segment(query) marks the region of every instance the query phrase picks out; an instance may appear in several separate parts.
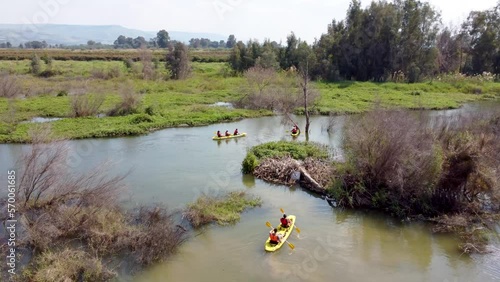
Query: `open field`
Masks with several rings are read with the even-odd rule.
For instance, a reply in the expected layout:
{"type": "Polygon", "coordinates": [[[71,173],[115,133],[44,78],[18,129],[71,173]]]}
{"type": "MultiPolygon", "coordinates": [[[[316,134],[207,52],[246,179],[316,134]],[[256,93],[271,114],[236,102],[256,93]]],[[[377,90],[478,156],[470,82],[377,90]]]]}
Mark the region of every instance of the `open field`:
{"type": "MultiPolygon", "coordinates": [[[[29,142],[28,131],[36,124],[27,122],[36,117],[64,118],[50,123],[56,138],[80,138],[103,137],[144,134],[150,131],[168,127],[202,125],[273,114],[268,111],[257,111],[210,106],[218,102],[233,102],[243,97],[241,86],[246,84],[245,78],[227,76],[227,66],[223,63],[192,63],[192,75],[187,80],[169,80],[167,72],[162,63],[157,66],[153,80],[142,80],[142,64],[138,61],[127,67],[122,61],[64,61],[54,60],[50,69],[55,73],[47,79],[30,74],[30,60],[0,60],[0,73],[8,73],[10,78],[16,81],[20,93],[15,100],[0,98],[0,142],[29,142]],[[96,114],[90,117],[72,118],[72,101],[80,94],[89,94],[104,98],[96,114]],[[121,101],[122,93],[130,90],[139,102],[137,109],[126,116],[105,116],[121,101]]],[[[384,107],[391,107],[436,109],[457,108],[463,103],[480,99],[494,99],[500,96],[500,83],[475,81],[440,82],[436,80],[432,82],[411,84],[399,83],[346,82],[334,83],[317,82],[313,83],[322,95],[313,110],[318,114],[360,113],[369,110],[377,102],[384,107]]],[[[42,70],[49,69],[42,61],[42,70]]]]}
{"type": "MultiPolygon", "coordinates": [[[[72,49],[0,49],[0,60],[23,60],[31,58],[32,54],[37,54],[40,56],[46,55],[51,57],[56,60],[70,60],[81,61],[102,60],[106,61],[130,59],[139,60],[139,50],[135,49],[100,49],[94,50],[72,49]]],[[[197,50],[192,50],[190,54],[192,61],[213,62],[223,62],[227,61],[229,57],[230,49],[201,49],[197,50]]],[[[153,56],[164,61],[167,50],[163,49],[153,49],[153,56]]]]}

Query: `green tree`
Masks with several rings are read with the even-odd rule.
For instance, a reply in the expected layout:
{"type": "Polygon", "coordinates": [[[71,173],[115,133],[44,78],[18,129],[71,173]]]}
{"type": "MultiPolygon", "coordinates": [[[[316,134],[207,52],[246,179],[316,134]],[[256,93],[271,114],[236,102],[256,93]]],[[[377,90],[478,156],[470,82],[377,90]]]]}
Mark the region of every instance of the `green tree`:
{"type": "Polygon", "coordinates": [[[438,34],[436,44],[438,51],[437,62],[439,69],[440,73],[448,73],[455,72],[459,71],[461,61],[460,60],[460,38],[459,34],[453,34],[449,28],[445,28],[438,34]]]}
{"type": "Polygon", "coordinates": [[[281,58],[280,66],[284,69],[288,69],[293,66],[293,67],[297,68],[297,61],[295,52],[297,47],[299,43],[299,40],[292,31],[291,34],[287,36],[287,45],[284,50],[283,56],[281,58]]]}
{"type": "Polygon", "coordinates": [[[170,39],[168,32],[165,30],[160,30],[157,34],[157,36],[156,41],[159,48],[167,48],[169,43],[170,39]]]}
{"type": "Polygon", "coordinates": [[[279,62],[278,64],[276,53],[274,48],[272,44],[268,41],[265,41],[261,49],[262,52],[260,56],[258,56],[255,65],[264,68],[270,68],[276,70],[279,68],[279,62]]]}
{"type": "Polygon", "coordinates": [[[231,36],[230,34],[226,43],[226,48],[233,48],[236,44],[236,39],[234,35],[232,33],[231,36]]]}
{"type": "Polygon", "coordinates": [[[497,72],[497,60],[500,49],[500,1],[495,8],[484,11],[474,11],[470,13],[468,19],[463,25],[463,33],[466,33],[470,38],[471,68],[472,66],[471,73],[481,73],[485,71],[490,72],[497,72]]]}

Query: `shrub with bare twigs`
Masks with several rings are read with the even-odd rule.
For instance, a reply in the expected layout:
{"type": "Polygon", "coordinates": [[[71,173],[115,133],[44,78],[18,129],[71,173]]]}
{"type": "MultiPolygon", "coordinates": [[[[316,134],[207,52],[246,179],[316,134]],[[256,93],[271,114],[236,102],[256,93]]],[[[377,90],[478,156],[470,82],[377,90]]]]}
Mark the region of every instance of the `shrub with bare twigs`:
{"type": "MultiPolygon", "coordinates": [[[[19,178],[18,194],[19,210],[18,247],[33,255],[28,267],[30,271],[25,271],[22,279],[40,281],[60,281],[56,279],[78,279],[82,275],[93,277],[91,281],[106,281],[117,274],[103,266],[102,258],[112,257],[118,254],[131,254],[142,266],[163,260],[173,253],[185,239],[186,229],[177,224],[173,213],[162,207],[144,207],[137,213],[128,213],[120,207],[120,195],[125,190],[123,181],[127,174],[113,176],[108,174],[109,164],[100,165],[80,175],[68,172],[66,165],[68,147],[64,141],[51,142],[51,133],[46,125],[30,133],[32,144],[19,161],[16,173],[19,178]]],[[[5,244],[0,249],[7,248],[5,244]]]]}
{"type": "Polygon", "coordinates": [[[374,111],[358,118],[354,117],[346,124],[345,136],[343,145],[347,162],[338,166],[338,173],[331,192],[339,205],[354,207],[363,206],[385,210],[397,216],[406,218],[415,216],[436,217],[438,231],[447,230],[458,231],[466,241],[461,248],[466,252],[482,250],[486,241],[484,233],[491,228],[486,223],[492,215],[500,215],[500,134],[499,113],[461,116],[443,119],[420,119],[407,112],[374,111]]]}
{"type": "Polygon", "coordinates": [[[13,98],[21,94],[21,88],[17,80],[14,76],[6,74],[0,74],[0,97],[9,98],[13,98]]]}
{"type": "Polygon", "coordinates": [[[143,96],[135,92],[132,83],[127,83],[121,87],[119,92],[121,100],[115,107],[108,112],[108,116],[122,116],[137,113],[143,96]]]}
{"type": "Polygon", "coordinates": [[[102,95],[83,94],[77,95],[72,96],[71,101],[71,117],[78,117],[95,116],[99,113],[99,109],[104,102],[106,96],[102,95]]]}
{"type": "Polygon", "coordinates": [[[282,112],[292,112],[300,103],[300,97],[296,88],[295,81],[288,76],[278,74],[275,69],[256,66],[246,71],[244,75],[247,81],[247,84],[243,86],[241,91],[245,94],[241,100],[236,103],[239,107],[255,109],[263,109],[274,110],[282,112]]]}

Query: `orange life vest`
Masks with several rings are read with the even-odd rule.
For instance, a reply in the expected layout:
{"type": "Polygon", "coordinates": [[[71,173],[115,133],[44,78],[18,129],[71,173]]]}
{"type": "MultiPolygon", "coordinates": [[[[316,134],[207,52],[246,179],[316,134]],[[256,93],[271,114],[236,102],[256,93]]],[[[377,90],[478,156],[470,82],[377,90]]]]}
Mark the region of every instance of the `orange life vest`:
{"type": "Polygon", "coordinates": [[[272,241],[279,242],[279,238],[276,234],[271,232],[270,235],[270,240],[272,241]]]}

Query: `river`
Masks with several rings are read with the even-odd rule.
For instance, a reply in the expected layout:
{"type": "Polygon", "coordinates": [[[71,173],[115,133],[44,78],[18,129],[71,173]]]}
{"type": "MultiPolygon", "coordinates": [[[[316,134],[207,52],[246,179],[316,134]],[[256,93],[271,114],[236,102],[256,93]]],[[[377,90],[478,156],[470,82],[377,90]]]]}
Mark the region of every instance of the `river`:
{"type": "MultiPolygon", "coordinates": [[[[76,140],[69,142],[71,149],[66,164],[66,169],[83,172],[106,160],[112,163],[109,174],[131,171],[126,180],[127,192],[124,198],[124,206],[131,207],[143,204],[162,203],[173,209],[180,209],[203,193],[219,193],[229,191],[244,190],[263,199],[262,207],[243,212],[240,222],[229,226],[212,225],[196,232],[169,261],[152,267],[132,277],[121,276],[119,281],[358,281],[500,281],[500,251],[485,255],[466,256],[458,251],[459,240],[453,236],[432,234],[430,226],[422,223],[404,224],[387,216],[372,212],[333,209],[325,200],[298,187],[272,185],[240,173],[241,163],[248,148],[261,143],[276,140],[292,140],[288,132],[290,126],[282,126],[280,117],[266,117],[201,127],[164,129],[145,136],[107,139],[76,140]],[[296,246],[293,251],[286,246],[274,253],[266,253],[263,247],[269,230],[265,225],[266,220],[276,225],[281,215],[279,208],[297,216],[297,225],[302,232],[292,234],[288,240],[296,246]],[[224,141],[210,140],[216,131],[235,130],[248,133],[246,137],[224,141]]],[[[310,140],[330,145],[334,154],[338,154],[344,116],[335,117],[335,127],[331,134],[325,130],[329,117],[312,117],[310,140]]],[[[0,148],[0,171],[10,170],[25,145],[3,144],[0,148]]],[[[453,116],[462,112],[498,108],[499,103],[474,103],[457,110],[427,112],[431,115],[453,116]]],[[[304,120],[299,117],[299,125],[303,128],[304,120]]],[[[296,140],[305,140],[302,133],[296,140]]]]}

